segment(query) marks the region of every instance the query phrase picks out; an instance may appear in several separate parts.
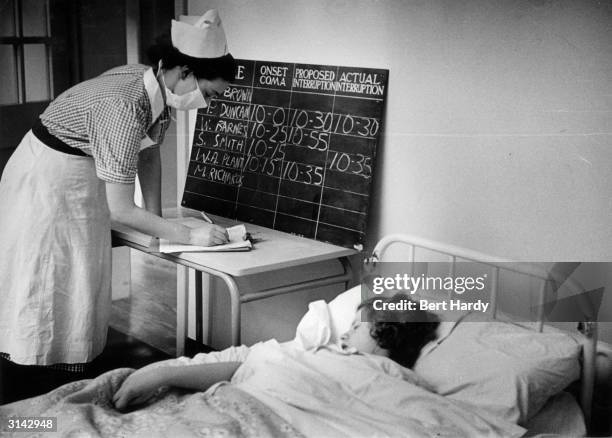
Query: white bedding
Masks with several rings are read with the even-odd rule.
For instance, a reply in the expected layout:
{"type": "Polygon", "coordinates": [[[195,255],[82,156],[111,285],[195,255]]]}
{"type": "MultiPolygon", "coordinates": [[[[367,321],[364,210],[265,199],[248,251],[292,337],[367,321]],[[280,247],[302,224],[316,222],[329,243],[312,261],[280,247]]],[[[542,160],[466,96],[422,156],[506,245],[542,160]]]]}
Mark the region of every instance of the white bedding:
{"type": "Polygon", "coordinates": [[[525,429],[496,417],[480,413],[465,404],[442,397],[425,389],[422,382],[413,372],[384,357],[369,355],[347,355],[325,347],[314,351],[305,351],[272,341],[252,346],[246,360],[233,377],[232,383],[271,407],[274,411],[306,436],[319,437],[425,436],[448,437],[508,437],[521,436],[525,429]]]}
{"type": "MultiPolygon", "coordinates": [[[[573,436],[584,436],[584,425],[581,414],[571,415],[580,409],[575,404],[566,409],[567,403],[562,405],[551,403],[542,409],[547,399],[557,393],[579,376],[579,344],[571,337],[556,331],[544,334],[537,333],[515,325],[479,319],[477,315],[471,315],[480,322],[442,323],[438,330],[438,339],[425,347],[415,367],[416,375],[428,382],[437,394],[441,394],[466,408],[507,423],[524,425],[533,429],[534,434],[547,433],[569,433],[573,436]],[[524,423],[541,410],[538,421],[524,423]]],[[[309,310],[298,326],[294,345],[298,348],[314,351],[321,346],[335,343],[340,334],[349,327],[356,309],[361,300],[361,289],[356,287],[340,295],[329,304],[322,301],[310,303],[309,310]]]]}
{"type": "MultiPolygon", "coordinates": [[[[237,436],[236,427],[248,436],[273,436],[302,434],[308,437],[483,437],[522,437],[525,429],[467,403],[438,395],[428,390],[425,382],[411,370],[381,356],[348,354],[333,347],[325,347],[305,352],[295,343],[278,344],[275,340],[249,347],[231,347],[224,351],[159,362],[148,367],[179,366],[224,361],[244,362],[232,379],[232,385],[223,382],[203,393],[164,392],[149,404],[133,412],[119,414],[110,403],[110,398],[130,370],[120,369],[109,372],[92,381],[74,382],[43,396],[0,407],[0,419],[5,415],[56,415],[63,432],[74,430],[90,430],[93,436],[133,436],[134,426],[145,436],[163,436],[162,430],[186,429],[181,436],[200,436],[205,430],[237,436]],[[254,397],[258,404],[244,397],[254,397]]],[[[530,437],[544,433],[558,433],[562,436],[582,436],[585,428],[576,404],[563,397],[556,397],[528,424],[530,437]]]]}
{"type": "Polygon", "coordinates": [[[573,396],[566,392],[561,392],[550,399],[542,409],[524,425],[529,430],[524,437],[531,437],[540,436],[546,434],[555,434],[568,437],[581,437],[586,435],[586,428],[581,409],[573,396]]]}

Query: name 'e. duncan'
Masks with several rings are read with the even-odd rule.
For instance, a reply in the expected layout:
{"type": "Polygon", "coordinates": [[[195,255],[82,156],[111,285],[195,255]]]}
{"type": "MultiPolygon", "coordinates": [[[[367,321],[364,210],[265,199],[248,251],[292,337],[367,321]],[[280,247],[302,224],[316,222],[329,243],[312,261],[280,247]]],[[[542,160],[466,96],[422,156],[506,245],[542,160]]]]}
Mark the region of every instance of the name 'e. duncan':
{"type": "Polygon", "coordinates": [[[438,301],[431,301],[423,299],[419,300],[419,310],[438,311],[445,310],[458,311],[475,311],[486,312],[490,304],[480,300],[473,302],[463,302],[460,300],[438,301]]]}

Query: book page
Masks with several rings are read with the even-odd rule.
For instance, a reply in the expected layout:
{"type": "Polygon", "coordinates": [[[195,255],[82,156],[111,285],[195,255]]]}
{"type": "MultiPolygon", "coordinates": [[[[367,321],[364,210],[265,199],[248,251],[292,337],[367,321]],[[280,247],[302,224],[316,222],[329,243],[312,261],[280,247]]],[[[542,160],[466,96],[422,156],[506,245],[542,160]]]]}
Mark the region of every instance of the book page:
{"type": "MultiPolygon", "coordinates": [[[[250,241],[245,239],[246,233],[246,229],[245,225],[237,225],[232,227],[226,228],[229,237],[229,241],[227,244],[211,246],[200,246],[171,242],[165,239],[159,239],[159,252],[164,253],[187,252],[211,252],[234,251],[247,251],[251,249],[252,245],[250,241]]],[[[204,222],[195,218],[193,221],[180,221],[185,225],[191,227],[199,226],[204,222]]]]}

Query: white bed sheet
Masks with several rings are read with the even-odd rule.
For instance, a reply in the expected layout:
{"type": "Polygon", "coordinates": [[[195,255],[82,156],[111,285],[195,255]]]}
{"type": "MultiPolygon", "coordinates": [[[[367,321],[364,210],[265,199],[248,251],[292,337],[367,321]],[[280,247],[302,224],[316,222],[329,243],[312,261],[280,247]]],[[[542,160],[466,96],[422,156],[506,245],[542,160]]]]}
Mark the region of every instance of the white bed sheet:
{"type": "Polygon", "coordinates": [[[259,399],[306,436],[319,437],[370,437],[374,436],[397,437],[415,436],[458,437],[518,437],[524,435],[525,429],[495,416],[480,412],[467,404],[440,396],[424,388],[426,384],[413,372],[384,357],[372,355],[347,355],[324,347],[315,351],[305,351],[280,345],[274,340],[251,347],[247,358],[232,379],[232,384],[259,399]]]}
{"type": "Polygon", "coordinates": [[[531,437],[547,435],[557,435],[573,437],[581,437],[586,435],[586,428],[584,418],[581,410],[577,402],[572,395],[566,392],[561,392],[550,399],[540,411],[524,425],[529,430],[524,437],[531,437]]]}
{"type": "MultiPolygon", "coordinates": [[[[432,424],[442,425],[442,429],[452,424],[449,436],[519,436],[527,430],[524,437],[586,436],[586,429],[581,410],[573,396],[564,392],[550,399],[540,411],[521,428],[508,425],[505,421],[489,416],[483,419],[473,408],[449,400],[423,389],[428,385],[411,371],[383,358],[363,356],[355,362],[356,357],[349,358],[323,351],[316,353],[303,351],[301,342],[293,341],[280,344],[272,341],[262,344],[256,344],[259,351],[235,377],[232,382],[261,400],[308,436],[347,436],[356,437],[372,435],[405,436],[427,424],[427,434],[432,433],[432,424]],[[344,388],[357,393],[364,403],[347,402],[344,388]],[[464,423],[473,422],[475,417],[477,423],[486,423],[487,432],[464,423]],[[316,401],[321,396],[329,402],[323,405],[316,401]],[[342,382],[343,390],[337,391],[338,381],[342,382]],[[392,385],[381,382],[390,377],[392,385]],[[397,423],[397,415],[407,417],[397,423]],[[449,417],[448,405],[454,406],[449,417]]],[[[184,357],[156,363],[148,367],[178,366],[225,361],[246,362],[254,347],[239,346],[216,352],[196,355],[193,359],[184,357]]]]}

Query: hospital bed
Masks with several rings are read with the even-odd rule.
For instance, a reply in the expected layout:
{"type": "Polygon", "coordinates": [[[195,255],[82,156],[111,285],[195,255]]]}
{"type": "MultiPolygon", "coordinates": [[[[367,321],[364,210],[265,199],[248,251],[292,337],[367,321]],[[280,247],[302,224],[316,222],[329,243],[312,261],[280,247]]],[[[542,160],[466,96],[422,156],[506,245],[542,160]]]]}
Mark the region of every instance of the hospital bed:
{"type": "MultiPolygon", "coordinates": [[[[401,261],[418,269],[423,258],[437,265],[444,260],[448,263],[448,275],[454,276],[462,262],[478,263],[490,272],[490,307],[487,315],[466,314],[461,320],[442,324],[438,339],[424,349],[413,371],[371,359],[354,362],[330,353],[319,363],[304,349],[340,334],[349,325],[362,294],[359,286],[343,293],[329,303],[312,303],[298,327],[296,340],[283,344],[272,341],[250,347],[234,347],[220,352],[170,360],[152,366],[188,366],[196,363],[238,360],[245,362],[232,381],[233,385],[221,385],[203,394],[165,389],[148,405],[129,413],[115,412],[110,402],[113,393],[131,371],[127,369],[114,370],[93,380],[71,383],[43,396],[0,407],[0,419],[4,424],[9,416],[33,416],[56,417],[63,434],[78,431],[96,436],[130,436],[134,433],[151,436],[305,436],[492,436],[585,435],[590,419],[596,368],[595,362],[597,326],[589,303],[585,302],[582,311],[585,316],[578,333],[568,333],[544,325],[545,305],[539,306],[538,321],[517,323],[499,309],[507,271],[528,276],[538,283],[539,303],[544,304],[546,292],[555,276],[538,265],[519,263],[407,235],[392,235],[381,239],[366,262],[367,269],[388,260],[401,261]],[[578,389],[573,396],[566,390],[577,383],[578,389]]],[[[582,286],[571,279],[563,279],[563,285],[579,295],[582,286]]]]}
{"type": "MultiPolygon", "coordinates": [[[[577,311],[583,318],[575,324],[577,332],[568,334],[580,344],[577,351],[580,368],[580,377],[574,384],[572,397],[565,390],[550,397],[544,405],[524,423],[528,430],[526,436],[547,433],[577,436],[588,428],[591,422],[594,387],[596,374],[597,336],[596,312],[584,292],[584,287],[572,278],[558,278],[556,273],[547,269],[540,264],[530,263],[522,263],[410,235],[399,234],[386,236],[377,243],[370,258],[366,260],[366,264],[375,264],[385,259],[385,255],[396,246],[401,247],[399,258],[415,266],[420,266],[422,261],[438,264],[445,260],[447,264],[449,276],[455,275],[458,264],[469,262],[487,267],[490,273],[490,306],[488,310],[491,320],[499,320],[507,324],[516,324],[539,333],[547,332],[545,323],[546,301],[551,299],[546,293],[554,285],[566,287],[569,294],[580,298],[574,302],[578,305],[577,311]],[[521,317],[517,322],[499,310],[498,303],[504,290],[501,278],[504,272],[533,279],[530,285],[536,284],[537,315],[532,323],[521,317]]],[[[524,342],[524,336],[518,336],[516,342],[524,342]]]]}

